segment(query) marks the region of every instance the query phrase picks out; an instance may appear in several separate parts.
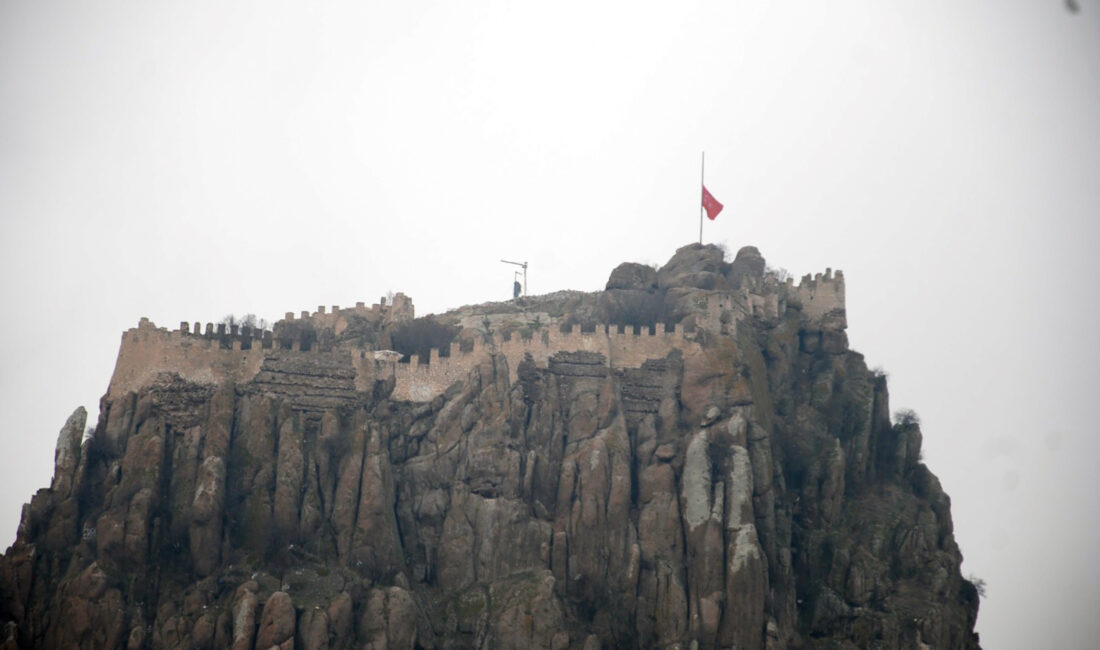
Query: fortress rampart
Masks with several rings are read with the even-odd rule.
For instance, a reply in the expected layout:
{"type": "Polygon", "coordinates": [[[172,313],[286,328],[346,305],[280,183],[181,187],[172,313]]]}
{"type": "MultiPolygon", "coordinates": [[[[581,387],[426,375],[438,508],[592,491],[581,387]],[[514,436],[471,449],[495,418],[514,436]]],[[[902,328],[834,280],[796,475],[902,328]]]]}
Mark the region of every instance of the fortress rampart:
{"type": "MultiPolygon", "coordinates": [[[[466,351],[456,341],[446,351],[431,349],[427,363],[420,363],[415,354],[406,364],[395,360],[397,354],[350,343],[320,344],[315,335],[286,325],[307,321],[313,331],[331,328],[338,336],[354,316],[385,325],[414,318],[412,301],[399,292],[389,306],[384,299],[368,308],[363,302],[352,308],[320,307],[314,312],[303,311],[297,318],[289,311],[273,332],[245,327],[181,322],[179,329],[169,331],[142,317],[137,327],[124,333],[107,396],[114,398],[147,385],[162,373],[175,373],[190,381],[212,384],[252,381],[269,358],[311,354],[348,355],[355,372],[355,389],[368,392],[376,379],[395,377],[394,399],[427,402],[496,354],[505,356],[513,382],[520,363],[528,353],[538,367],[546,367],[551,356],[561,351],[588,351],[602,354],[610,368],[639,368],[646,360],[663,358],[676,349],[688,355],[702,351],[695,336],[686,336],[679,323],[669,330],[662,326],[635,334],[632,328],[603,324],[588,332],[577,326],[565,333],[556,322],[546,324],[527,337],[497,333],[475,337],[466,351]]],[[[803,326],[810,330],[845,329],[844,274],[827,269],[824,274],[805,275],[797,286],[790,280],[766,290],[744,288],[735,292],[704,292],[697,327],[719,334],[731,334],[736,321],[748,315],[773,321],[787,312],[788,305],[800,310],[803,326]]]]}
{"type": "Polygon", "coordinates": [[[550,326],[527,339],[517,333],[509,336],[498,333],[486,339],[475,338],[470,350],[462,350],[458,342],[452,343],[444,355],[439,349],[430,349],[429,363],[421,363],[414,354],[408,362],[389,360],[391,354],[367,348],[345,347],[322,351],[321,345],[305,343],[300,339],[277,339],[268,330],[255,337],[250,331],[207,324],[206,334],[193,334],[189,323],[181,323],[180,329],[168,331],[143,318],[137,327],[124,333],[116,366],[108,391],[108,397],[117,397],[150,383],[161,373],[175,373],[188,380],[200,383],[248,382],[258,374],[266,358],[274,355],[349,354],[356,373],[356,389],[368,391],[375,380],[393,375],[396,381],[393,397],[400,400],[426,401],[443,392],[451,383],[463,379],[475,367],[490,360],[492,355],[501,354],[507,359],[512,381],[516,379],[518,365],[528,353],[539,367],[545,367],[552,355],[560,351],[589,351],[603,354],[610,367],[640,367],[645,360],[665,357],[674,349],[698,348],[698,343],[686,340],[678,324],[672,331],[645,330],[639,334],[611,325],[598,326],[595,331],[583,332],[579,326],[567,333],[550,326]]]}
{"type": "MultiPolygon", "coordinates": [[[[221,383],[228,380],[239,382],[247,381],[257,374],[267,353],[273,349],[275,342],[269,331],[254,338],[250,330],[247,334],[235,327],[227,332],[225,325],[206,324],[208,335],[192,334],[188,323],[181,323],[181,328],[173,331],[158,327],[146,318],[142,318],[137,328],[129,330],[123,334],[115,369],[108,391],[108,397],[117,397],[148,384],[163,372],[174,372],[189,380],[201,383],[221,383]]],[[[195,323],[195,331],[199,330],[199,323],[195,323]]]]}
{"type": "Polygon", "coordinates": [[[804,275],[797,287],[793,285],[793,279],[787,279],[788,301],[793,301],[800,306],[804,320],[819,323],[826,327],[841,329],[846,328],[845,304],[845,288],[843,272],[838,270],[834,274],[832,269],[826,269],[825,274],[804,275]]]}
{"type": "MultiPolygon", "coordinates": [[[[310,338],[275,336],[272,331],[259,330],[244,326],[206,323],[204,329],[201,322],[181,322],[179,329],[170,331],[156,326],[146,318],[141,318],[138,327],[123,333],[118,358],[108,391],[108,397],[115,397],[150,383],[161,373],[171,372],[198,383],[247,382],[257,375],[266,356],[277,351],[301,352],[313,349],[310,338]]],[[[397,292],[389,305],[385,297],[368,308],[364,302],[359,302],[352,308],[341,309],[334,304],[329,312],[322,304],[316,312],[302,311],[298,319],[289,311],[283,322],[307,322],[315,328],[332,327],[339,335],[347,326],[350,318],[359,317],[369,321],[390,323],[414,318],[414,309],[411,299],[397,292]]]]}
{"type": "Polygon", "coordinates": [[[390,323],[414,319],[415,310],[411,299],[402,293],[396,293],[388,305],[385,296],[368,308],[364,302],[357,302],[354,307],[341,309],[339,305],[332,305],[330,310],[324,305],[319,305],[316,311],[312,312],[303,310],[297,318],[293,312],[286,312],[282,322],[307,321],[316,328],[331,328],[337,336],[348,326],[349,318],[358,317],[368,321],[390,323]]]}
{"type": "Polygon", "coordinates": [[[685,339],[679,324],[672,332],[646,330],[636,335],[631,327],[621,331],[616,325],[602,325],[589,332],[582,332],[579,326],[568,332],[562,332],[556,327],[550,327],[527,338],[516,335],[507,338],[495,333],[488,342],[475,339],[472,351],[462,352],[457,343],[452,343],[448,356],[441,356],[438,350],[431,350],[429,364],[421,364],[415,356],[407,363],[390,363],[397,381],[393,396],[396,400],[427,401],[439,394],[455,381],[462,379],[477,365],[489,360],[492,354],[501,354],[507,359],[511,381],[517,380],[517,368],[526,355],[530,354],[537,367],[546,367],[550,357],[561,351],[587,351],[602,354],[611,368],[636,368],[649,359],[665,358],[673,349],[699,348],[698,343],[685,339]]]}

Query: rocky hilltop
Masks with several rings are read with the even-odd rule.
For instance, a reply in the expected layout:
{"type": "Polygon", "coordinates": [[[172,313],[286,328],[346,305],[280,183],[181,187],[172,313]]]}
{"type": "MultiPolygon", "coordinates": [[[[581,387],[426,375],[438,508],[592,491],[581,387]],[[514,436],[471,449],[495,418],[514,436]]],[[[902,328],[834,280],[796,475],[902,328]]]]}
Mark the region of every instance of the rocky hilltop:
{"type": "Polygon", "coordinates": [[[17,540],[0,561],[0,649],[59,648],[409,649],[414,648],[975,648],[976,587],[961,577],[948,497],[920,458],[921,432],[915,417],[890,418],[886,377],[872,372],[847,344],[843,275],[826,272],[795,283],[768,269],[756,248],[742,248],[731,262],[714,246],[689,245],[659,269],[628,263],[614,269],[602,293],[565,292],[415,319],[409,299],[289,316],[267,331],[234,326],[163,330],[146,321],[124,335],[119,362],[92,434],[86,437],[86,411],[78,409],[59,432],[53,481],[25,506],[17,540]]]}

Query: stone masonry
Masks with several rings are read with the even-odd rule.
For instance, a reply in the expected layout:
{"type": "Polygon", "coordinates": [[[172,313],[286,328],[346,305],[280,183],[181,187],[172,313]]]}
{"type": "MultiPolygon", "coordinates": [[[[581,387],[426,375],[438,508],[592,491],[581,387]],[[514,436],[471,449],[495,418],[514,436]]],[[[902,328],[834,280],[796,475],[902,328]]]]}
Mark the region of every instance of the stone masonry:
{"type": "MultiPolygon", "coordinates": [[[[428,364],[421,364],[415,355],[407,362],[398,362],[394,353],[346,342],[322,351],[318,345],[303,340],[274,338],[270,333],[209,324],[201,334],[199,324],[182,323],[179,329],[169,331],[143,317],[136,328],[124,332],[116,365],[107,394],[112,399],[152,383],[161,373],[174,373],[186,380],[202,384],[246,383],[257,380],[267,384],[275,374],[263,368],[292,367],[297,356],[306,364],[346,368],[339,371],[357,391],[369,391],[375,381],[394,378],[393,399],[428,402],[473,369],[499,355],[505,357],[513,382],[520,362],[529,354],[537,366],[546,368],[549,358],[559,352],[585,351],[600,354],[609,368],[639,369],[648,360],[664,359],[675,349],[686,357],[703,353],[695,334],[686,334],[681,325],[636,333],[630,328],[604,324],[583,333],[579,327],[564,333],[553,321],[528,337],[490,333],[474,339],[472,349],[462,350],[456,341],[446,352],[431,350],[428,364]]],[[[800,310],[807,329],[819,336],[821,331],[845,329],[843,273],[826,270],[825,274],[806,275],[797,286],[791,280],[768,287],[758,286],[709,292],[704,315],[697,326],[716,333],[731,334],[733,324],[743,318],[776,319],[789,308],[800,310]]],[[[398,293],[389,306],[384,299],[368,309],[363,302],[349,309],[319,307],[315,313],[302,311],[299,319],[290,311],[280,324],[309,319],[312,325],[331,328],[339,335],[351,314],[391,323],[414,318],[413,301],[398,293]]]]}

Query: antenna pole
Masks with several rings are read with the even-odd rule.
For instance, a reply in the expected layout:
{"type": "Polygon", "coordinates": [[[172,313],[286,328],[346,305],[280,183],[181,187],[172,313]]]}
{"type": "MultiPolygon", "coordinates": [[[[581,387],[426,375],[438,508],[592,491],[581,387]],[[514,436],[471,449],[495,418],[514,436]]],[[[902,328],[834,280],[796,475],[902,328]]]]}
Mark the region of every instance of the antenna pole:
{"type": "Polygon", "coordinates": [[[527,295],[527,272],[528,262],[517,262],[505,260],[501,259],[500,262],[521,267],[523,270],[523,296],[526,297],[527,295]]]}

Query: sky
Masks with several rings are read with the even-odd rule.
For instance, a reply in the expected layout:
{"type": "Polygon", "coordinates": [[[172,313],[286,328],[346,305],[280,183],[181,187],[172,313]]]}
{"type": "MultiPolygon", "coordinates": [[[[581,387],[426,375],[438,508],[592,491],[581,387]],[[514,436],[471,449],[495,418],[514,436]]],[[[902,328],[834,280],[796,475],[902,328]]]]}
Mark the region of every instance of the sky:
{"type": "Polygon", "coordinates": [[[700,153],[706,151],[706,186],[727,207],[703,236],[733,251],[750,244],[797,277],[830,267],[846,273],[850,345],[889,374],[893,408],[914,408],[923,422],[925,460],[949,494],[965,573],[986,581],[977,628],[987,648],[1087,647],[1100,637],[1100,502],[1095,465],[1100,449],[1093,403],[1100,388],[1099,299],[1093,262],[1100,247],[1100,1],[1080,0],[1077,14],[1058,0],[763,2],[328,2],[0,2],[0,359],[0,549],[13,542],[21,505],[50,480],[56,434],[75,407],[86,406],[94,423],[123,332],[145,315],[162,327],[249,313],[274,321],[289,311],[376,301],[391,290],[411,295],[419,315],[510,296],[513,270],[500,259],[529,261],[529,293],[600,289],[619,262],[661,263],[698,236],[700,153]]]}

